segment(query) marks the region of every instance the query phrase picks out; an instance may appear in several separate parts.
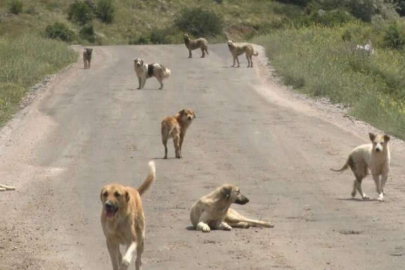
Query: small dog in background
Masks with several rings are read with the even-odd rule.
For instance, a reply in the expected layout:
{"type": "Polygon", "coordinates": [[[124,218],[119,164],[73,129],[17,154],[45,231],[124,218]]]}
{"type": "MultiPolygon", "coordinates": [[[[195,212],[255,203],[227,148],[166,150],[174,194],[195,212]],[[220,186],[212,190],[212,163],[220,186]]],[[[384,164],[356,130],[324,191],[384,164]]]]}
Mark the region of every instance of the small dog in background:
{"type": "Polygon", "coordinates": [[[241,215],[236,211],[230,208],[231,204],[234,203],[243,205],[249,202],[249,199],[243,195],[238,187],[228,184],[224,184],[209,194],[200,198],[196,203],[194,203],[191,209],[190,216],[191,221],[195,229],[204,232],[210,232],[211,229],[225,230],[230,231],[232,227],[247,228],[251,226],[258,226],[270,228],[274,228],[274,225],[268,222],[257,220],[249,219],[241,215]]]}
{"type": "Polygon", "coordinates": [[[259,52],[255,52],[253,46],[249,44],[244,45],[240,46],[241,45],[236,45],[232,40],[228,40],[228,47],[233,57],[233,63],[232,67],[236,66],[235,65],[235,60],[237,63],[239,68],[240,66],[238,56],[244,54],[245,52],[248,62],[248,66],[246,67],[253,67],[253,63],[252,56],[257,56],[259,52]]]}
{"type": "Polygon", "coordinates": [[[90,69],[91,65],[92,53],[93,49],[91,48],[85,48],[83,54],[84,69],[90,69]]]}
{"type": "Polygon", "coordinates": [[[191,40],[188,34],[184,34],[184,39],[185,45],[189,51],[189,58],[192,58],[192,50],[199,49],[201,49],[202,53],[201,59],[205,57],[205,53],[209,54],[208,51],[208,44],[207,40],[203,38],[199,38],[194,40],[191,40]]]}
{"type": "Polygon", "coordinates": [[[190,109],[183,109],[174,116],[170,116],[163,119],[161,124],[162,142],[165,148],[165,152],[164,159],[167,159],[168,150],[167,147],[167,143],[169,138],[173,138],[176,158],[182,158],[182,146],[186,132],[188,128],[192,122],[196,117],[195,113],[190,109]]]}
{"type": "Polygon", "coordinates": [[[153,64],[149,64],[145,63],[143,59],[139,58],[135,59],[134,60],[134,66],[135,72],[138,78],[139,84],[139,85],[138,89],[142,89],[145,85],[147,79],[152,77],[156,77],[160,84],[160,90],[163,89],[163,80],[170,77],[171,73],[171,71],[163,65],[155,63],[153,64]]]}
{"type": "Polygon", "coordinates": [[[100,197],[102,204],[101,222],[104,234],[106,238],[107,246],[111,259],[114,270],[119,270],[127,269],[136,250],[137,256],[135,264],[136,270],[140,270],[142,265],[141,258],[144,249],[145,229],[145,218],[143,210],[141,197],[150,187],[155,180],[156,176],[155,164],[152,160],[149,164],[149,172],[147,177],[141,185],[136,189],[116,184],[105,185],[101,191],[100,197]],[[127,249],[123,258],[120,251],[120,245],[126,245],[127,249]]]}
{"type": "Polygon", "coordinates": [[[330,169],[333,171],[341,172],[350,167],[356,179],[354,181],[353,186],[353,190],[351,194],[353,198],[355,197],[357,190],[364,200],[369,199],[367,195],[362,191],[361,184],[363,179],[367,176],[370,168],[375,183],[379,201],[383,201],[384,188],[387,180],[390,167],[390,154],[389,145],[390,137],[387,135],[376,135],[372,133],[369,133],[369,137],[371,141],[371,144],[360,145],[352,150],[344,166],[340,170],[330,169]]]}

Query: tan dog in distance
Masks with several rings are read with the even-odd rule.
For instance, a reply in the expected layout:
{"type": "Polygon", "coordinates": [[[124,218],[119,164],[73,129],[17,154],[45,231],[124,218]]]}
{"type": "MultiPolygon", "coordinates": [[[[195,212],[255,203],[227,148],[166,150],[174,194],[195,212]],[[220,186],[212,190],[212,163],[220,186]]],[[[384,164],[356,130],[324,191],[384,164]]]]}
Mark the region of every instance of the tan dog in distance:
{"type": "Polygon", "coordinates": [[[228,40],[228,47],[233,57],[233,63],[232,67],[236,66],[235,65],[235,60],[237,63],[239,68],[240,66],[238,56],[244,54],[245,52],[248,62],[248,66],[246,67],[253,67],[253,63],[252,56],[257,56],[259,52],[255,52],[253,47],[251,44],[241,45],[236,45],[232,40],[228,40]]]}
{"type": "Polygon", "coordinates": [[[340,170],[330,169],[339,172],[343,171],[350,167],[356,179],[354,180],[352,193],[351,194],[354,199],[355,195],[358,190],[363,200],[369,199],[367,195],[362,191],[361,184],[363,179],[367,176],[370,168],[375,183],[379,201],[384,201],[384,188],[387,181],[389,169],[390,169],[390,152],[388,143],[391,138],[387,135],[376,135],[372,133],[369,133],[371,144],[360,145],[352,150],[344,166],[340,170]]]}
{"type": "Polygon", "coordinates": [[[169,138],[173,138],[174,145],[176,158],[182,158],[182,147],[184,140],[185,135],[188,128],[196,117],[194,111],[190,109],[183,109],[174,116],[165,117],[161,122],[161,126],[162,142],[165,148],[165,154],[164,159],[167,159],[168,150],[167,147],[167,143],[169,138]]]}
{"type": "Polygon", "coordinates": [[[155,165],[152,160],[149,164],[149,174],[143,183],[136,189],[116,184],[105,185],[102,189],[100,196],[101,201],[103,205],[101,216],[101,222],[104,234],[106,238],[107,246],[111,259],[114,270],[126,270],[130,264],[135,251],[137,252],[137,256],[135,264],[136,270],[140,270],[142,265],[141,258],[144,249],[145,229],[145,219],[142,204],[141,197],[146,190],[147,191],[155,179],[155,165]],[[119,245],[126,245],[126,252],[122,258],[119,247],[119,245]]]}
{"type": "Polygon", "coordinates": [[[248,198],[241,194],[240,189],[234,185],[224,184],[209,194],[201,198],[195,203],[193,205],[191,209],[190,216],[191,222],[196,230],[199,230],[203,232],[210,232],[211,229],[226,230],[231,231],[232,227],[247,228],[251,226],[260,226],[270,228],[275,227],[271,223],[258,220],[249,219],[241,215],[236,211],[230,208],[230,204],[234,203],[243,205],[249,202],[248,198]]]}
{"type": "Polygon", "coordinates": [[[137,76],[138,77],[139,85],[138,89],[142,89],[145,85],[147,79],[153,77],[154,77],[159,81],[160,85],[160,86],[159,90],[163,89],[163,80],[170,77],[171,73],[171,71],[163,65],[155,63],[153,64],[149,64],[145,63],[143,59],[139,58],[135,59],[134,60],[134,69],[137,76]]]}
{"type": "Polygon", "coordinates": [[[205,53],[209,54],[208,51],[208,44],[207,40],[203,38],[199,38],[194,40],[190,39],[189,35],[188,34],[184,34],[184,39],[185,45],[189,51],[189,58],[192,58],[192,50],[199,49],[201,49],[202,53],[201,59],[205,57],[205,53]]]}
{"type": "Polygon", "coordinates": [[[92,53],[93,49],[91,48],[85,48],[83,54],[84,69],[90,69],[91,65],[92,53]]]}

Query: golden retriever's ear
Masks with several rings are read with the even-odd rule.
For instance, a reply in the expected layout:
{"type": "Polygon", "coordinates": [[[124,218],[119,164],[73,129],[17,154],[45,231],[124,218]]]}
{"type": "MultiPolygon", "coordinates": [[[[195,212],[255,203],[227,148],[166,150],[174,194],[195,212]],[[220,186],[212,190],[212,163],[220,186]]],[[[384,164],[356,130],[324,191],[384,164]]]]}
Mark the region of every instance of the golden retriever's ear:
{"type": "Polygon", "coordinates": [[[102,189],[100,195],[100,199],[102,202],[103,197],[104,189],[102,189]]]}
{"type": "Polygon", "coordinates": [[[229,199],[231,194],[232,188],[228,187],[223,187],[220,192],[221,192],[221,194],[224,198],[228,200],[229,199]]]}
{"type": "Polygon", "coordinates": [[[390,140],[390,136],[388,135],[384,135],[384,137],[383,137],[385,142],[391,141],[390,140]]]}
{"type": "Polygon", "coordinates": [[[369,133],[369,137],[372,142],[374,142],[376,135],[372,133],[369,133]]]}
{"type": "Polygon", "coordinates": [[[130,195],[128,191],[125,191],[125,197],[127,202],[129,202],[130,198],[130,195]]]}
{"type": "Polygon", "coordinates": [[[179,115],[182,115],[180,116],[184,115],[185,111],[185,109],[184,109],[180,111],[179,110],[179,115]]]}

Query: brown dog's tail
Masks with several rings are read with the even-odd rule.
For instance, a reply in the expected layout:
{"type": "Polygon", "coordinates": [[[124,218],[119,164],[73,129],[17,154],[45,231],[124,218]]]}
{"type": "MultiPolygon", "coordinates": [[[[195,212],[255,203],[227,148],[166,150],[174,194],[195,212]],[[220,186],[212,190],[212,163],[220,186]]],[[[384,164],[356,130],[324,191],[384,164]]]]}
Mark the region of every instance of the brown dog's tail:
{"type": "Polygon", "coordinates": [[[155,161],[150,161],[148,164],[149,168],[149,172],[147,177],[141,185],[137,189],[140,195],[142,196],[142,194],[148,190],[154,181],[156,177],[155,161]]]}
{"type": "Polygon", "coordinates": [[[344,171],[349,168],[350,164],[351,162],[352,164],[352,160],[351,157],[349,157],[344,165],[341,169],[334,169],[332,168],[330,169],[331,171],[340,172],[344,171]]]}
{"type": "Polygon", "coordinates": [[[258,56],[259,54],[256,50],[253,54],[254,56],[258,56]]]}

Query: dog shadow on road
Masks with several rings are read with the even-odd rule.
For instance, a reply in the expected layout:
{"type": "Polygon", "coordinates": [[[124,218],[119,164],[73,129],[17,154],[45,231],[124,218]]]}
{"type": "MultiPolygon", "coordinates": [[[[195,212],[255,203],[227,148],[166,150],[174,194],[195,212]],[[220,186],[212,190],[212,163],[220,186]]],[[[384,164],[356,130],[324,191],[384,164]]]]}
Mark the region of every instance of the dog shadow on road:
{"type": "Polygon", "coordinates": [[[376,199],[370,199],[364,200],[360,198],[337,198],[337,200],[342,201],[346,201],[361,202],[368,202],[379,201],[376,199]]]}

